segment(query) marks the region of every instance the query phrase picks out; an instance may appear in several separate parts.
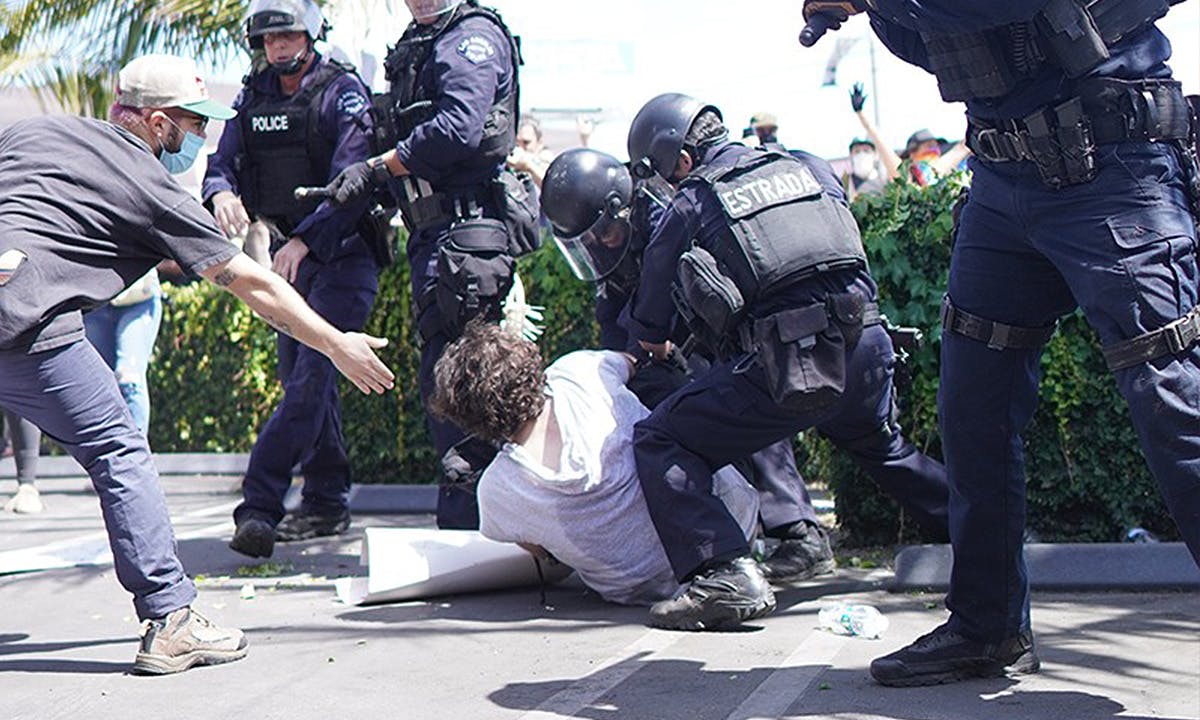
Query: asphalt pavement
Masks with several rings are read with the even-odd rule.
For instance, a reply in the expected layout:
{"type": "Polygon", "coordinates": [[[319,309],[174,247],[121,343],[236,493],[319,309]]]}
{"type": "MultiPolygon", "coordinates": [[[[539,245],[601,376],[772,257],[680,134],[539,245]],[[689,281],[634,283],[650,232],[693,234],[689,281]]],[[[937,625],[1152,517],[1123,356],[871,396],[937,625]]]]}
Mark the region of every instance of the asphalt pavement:
{"type": "MultiPolygon", "coordinates": [[[[234,477],[164,477],[183,561],[202,589],[196,606],[216,622],[242,627],[251,641],[250,655],[241,662],[159,678],[129,675],[139,627],[130,602],[107,564],[0,575],[0,719],[109,718],[280,718],[548,719],[555,718],[686,720],[773,718],[820,718],[922,720],[1200,718],[1200,594],[1194,591],[1034,593],[1033,618],[1043,672],[1018,679],[981,680],[929,688],[889,689],[874,684],[866,671],[871,659],[901,647],[946,618],[940,593],[888,593],[889,571],[842,569],[834,576],[779,591],[779,611],[734,633],[677,633],[646,628],[644,609],[609,605],[574,581],[548,589],[544,605],[536,588],[371,607],[342,606],[335,598],[332,579],[361,573],[357,555],[365,526],[433,526],[430,515],[358,515],[347,537],[281,545],[269,563],[255,563],[227,549],[237,491],[234,477]],[[876,605],[891,623],[878,641],[833,635],[816,627],[821,605],[839,600],[876,605]]],[[[81,476],[42,480],[48,511],[36,517],[0,513],[0,565],[36,557],[46,564],[103,561],[103,531],[96,499],[81,476]]],[[[0,495],[12,491],[5,479],[0,495]]]]}

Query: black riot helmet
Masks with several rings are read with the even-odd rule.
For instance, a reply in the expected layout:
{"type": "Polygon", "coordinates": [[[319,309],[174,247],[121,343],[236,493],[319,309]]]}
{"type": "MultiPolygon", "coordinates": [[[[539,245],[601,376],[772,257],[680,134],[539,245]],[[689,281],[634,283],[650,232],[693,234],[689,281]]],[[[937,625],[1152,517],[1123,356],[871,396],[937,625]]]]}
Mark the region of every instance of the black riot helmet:
{"type": "Polygon", "coordinates": [[[263,45],[263,35],[274,32],[305,32],[311,41],[324,40],[328,25],[314,0],[253,0],[249,8],[246,23],[246,38],[251,49],[260,49],[263,45]]]}
{"type": "Polygon", "coordinates": [[[714,106],[706,104],[690,96],[678,93],[666,93],[651,99],[639,110],[630,127],[627,144],[633,175],[644,180],[656,174],[669,181],[674,171],[680,153],[684,148],[685,138],[693,123],[705,110],[712,110],[721,118],[721,112],[714,106]]]}
{"type": "Polygon", "coordinates": [[[586,281],[600,281],[612,273],[621,263],[629,249],[631,231],[629,221],[629,210],[633,189],[632,180],[626,166],[610,155],[586,148],[575,148],[559,154],[549,166],[543,180],[541,198],[542,211],[550,222],[557,245],[576,277],[586,281]]]}

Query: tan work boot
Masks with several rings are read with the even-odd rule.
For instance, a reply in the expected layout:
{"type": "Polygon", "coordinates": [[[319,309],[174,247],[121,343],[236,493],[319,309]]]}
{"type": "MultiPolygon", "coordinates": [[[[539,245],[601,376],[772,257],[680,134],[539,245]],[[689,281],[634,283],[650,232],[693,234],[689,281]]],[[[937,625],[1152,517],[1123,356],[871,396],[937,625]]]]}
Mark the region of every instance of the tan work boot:
{"type": "Polygon", "coordinates": [[[143,621],[140,649],[134,662],[134,672],[158,675],[180,672],[196,665],[211,665],[235,661],[247,655],[248,643],[239,629],[222,629],[215,626],[205,617],[190,607],[184,607],[172,612],[163,618],[143,621]]]}
{"type": "Polygon", "coordinates": [[[23,483],[18,485],[18,489],[16,493],[4,506],[5,511],[21,514],[38,514],[44,512],[44,505],[40,497],[40,493],[33,484],[23,483]]]}

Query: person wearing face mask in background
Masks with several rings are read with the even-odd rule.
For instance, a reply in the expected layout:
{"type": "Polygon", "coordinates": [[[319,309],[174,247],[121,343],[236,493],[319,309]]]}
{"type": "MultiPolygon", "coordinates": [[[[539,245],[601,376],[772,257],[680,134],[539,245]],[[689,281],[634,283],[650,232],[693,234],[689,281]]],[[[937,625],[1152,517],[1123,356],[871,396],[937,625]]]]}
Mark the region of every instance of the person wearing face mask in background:
{"type": "Polygon", "coordinates": [[[239,296],[265,320],[326,353],[363,392],[383,392],[395,379],[372,352],[387,341],[338,331],[313,312],[288,284],[253,262],[220,234],[208,212],[163,169],[182,167],[189,134],[203,142],[207,118],[234,118],[234,110],[210,99],[195,63],[177,56],[151,55],[133,60],[120,73],[109,122],[64,115],[36,117],[16,123],[0,133],[0,405],[29,420],[54,439],[88,471],[101,506],[118,580],[131,595],[143,627],[134,671],[155,674],[179,672],[194,665],[232,662],[247,654],[247,642],[241,631],[216,627],[192,608],[197,594],[178,557],[166,502],[145,436],[135,426],[114,377],[84,335],[81,312],[108,301],[166,257],[239,296]]]}
{"type": "Polygon", "coordinates": [[[850,142],[849,149],[850,170],[842,176],[843,185],[846,190],[848,200],[852,201],[860,195],[882,193],[888,178],[881,170],[879,156],[874,143],[870,139],[856,138],[850,142]]]}
{"type": "Polygon", "coordinates": [[[864,130],[866,137],[853,139],[849,146],[850,172],[842,178],[848,201],[853,201],[859,194],[880,192],[887,183],[899,177],[902,160],[883,139],[878,129],[864,111],[867,97],[862,83],[855,83],[849,94],[852,109],[864,130]]]}
{"type": "MultiPolygon", "coordinates": [[[[215,153],[210,155],[202,192],[220,228],[230,237],[245,229],[252,217],[272,227],[272,270],[293,285],[325,320],[342,330],[359,330],[365,325],[376,295],[378,266],[368,244],[373,233],[365,201],[336,208],[317,199],[296,199],[296,187],[323,185],[345,168],[369,157],[369,94],[353,68],[320,55],[313,44],[324,37],[328,26],[313,0],[255,0],[250,6],[246,23],[247,42],[253,53],[261,53],[234,104],[240,121],[226,124],[215,153]]],[[[251,557],[271,557],[276,542],[340,534],[350,526],[348,502],[351,474],[343,437],[335,370],[328,360],[281,333],[278,342],[280,378],[285,396],[256,438],[243,483],[243,502],[233,511],[237,528],[229,547],[251,557]],[[283,501],[297,463],[305,479],[301,508],[285,516],[283,501]]]]}

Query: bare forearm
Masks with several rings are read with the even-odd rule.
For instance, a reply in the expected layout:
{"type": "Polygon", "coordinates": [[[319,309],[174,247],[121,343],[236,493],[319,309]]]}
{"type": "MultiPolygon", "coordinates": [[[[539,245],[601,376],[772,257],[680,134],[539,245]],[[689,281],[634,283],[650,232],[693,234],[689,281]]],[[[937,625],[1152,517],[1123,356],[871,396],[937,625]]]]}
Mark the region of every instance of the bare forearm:
{"type": "Polygon", "coordinates": [[[327,355],[341,333],[313,311],[299,294],[280,276],[260,266],[244,254],[236,257],[220,269],[210,275],[206,271],[205,276],[217,285],[235,294],[269,324],[277,330],[327,355]]]}
{"type": "Polygon", "coordinates": [[[878,130],[865,114],[859,110],[856,114],[870,140],[874,143],[875,147],[889,180],[894,179],[899,176],[899,167],[902,161],[899,157],[883,139],[878,130]]]}

